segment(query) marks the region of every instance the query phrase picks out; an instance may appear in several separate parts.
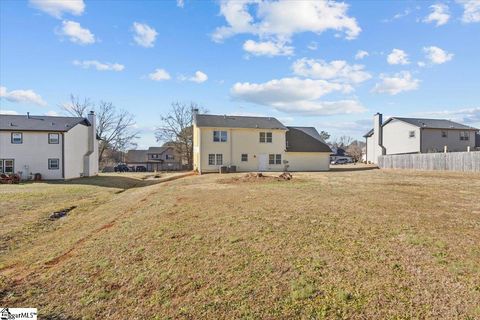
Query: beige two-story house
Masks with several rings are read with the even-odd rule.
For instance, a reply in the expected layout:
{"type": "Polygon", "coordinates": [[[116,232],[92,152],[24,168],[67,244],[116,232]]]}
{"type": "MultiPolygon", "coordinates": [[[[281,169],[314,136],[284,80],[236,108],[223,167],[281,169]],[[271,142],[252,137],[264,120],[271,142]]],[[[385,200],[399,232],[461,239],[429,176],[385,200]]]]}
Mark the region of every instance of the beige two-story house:
{"type": "Polygon", "coordinates": [[[70,179],[85,176],[93,176],[98,174],[98,142],[95,125],[95,114],[91,111],[86,118],[80,117],[35,116],[31,115],[0,115],[0,173],[16,173],[21,175],[22,179],[31,179],[38,172],[44,180],[70,179]]]}
{"type": "Polygon", "coordinates": [[[331,150],[327,144],[323,141],[315,128],[311,127],[287,127],[273,117],[258,117],[197,114],[195,112],[193,124],[193,157],[194,169],[200,173],[211,172],[218,172],[221,166],[235,167],[237,171],[245,172],[252,171],[283,171],[287,165],[289,171],[329,171],[329,157],[331,150]]]}
{"type": "Polygon", "coordinates": [[[377,163],[379,156],[384,155],[418,153],[427,153],[444,152],[445,148],[449,152],[464,152],[469,150],[473,151],[476,145],[476,133],[478,129],[469,126],[444,119],[405,118],[401,117],[392,117],[383,123],[382,118],[382,114],[378,113],[374,116],[374,128],[364,135],[366,139],[366,162],[377,163]]]}

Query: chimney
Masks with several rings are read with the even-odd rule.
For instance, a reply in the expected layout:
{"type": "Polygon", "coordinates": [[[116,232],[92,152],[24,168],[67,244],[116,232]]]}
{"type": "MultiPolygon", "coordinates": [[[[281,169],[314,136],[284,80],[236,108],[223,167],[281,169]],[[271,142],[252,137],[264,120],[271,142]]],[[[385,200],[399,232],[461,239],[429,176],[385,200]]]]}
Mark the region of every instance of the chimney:
{"type": "Polygon", "coordinates": [[[96,117],[94,111],[90,111],[88,115],[87,114],[87,119],[90,124],[88,128],[88,148],[87,152],[84,156],[84,176],[90,176],[96,173],[95,166],[93,165],[94,161],[97,161],[96,156],[95,150],[96,146],[96,117]]]}
{"type": "Polygon", "coordinates": [[[197,108],[193,108],[192,111],[192,115],[193,119],[192,119],[194,124],[196,124],[196,118],[199,113],[199,109],[197,108]]]}
{"type": "Polygon", "coordinates": [[[378,157],[384,155],[385,155],[385,149],[383,145],[383,127],[382,129],[383,121],[383,116],[382,114],[377,112],[374,116],[374,144],[375,142],[374,149],[374,163],[378,163],[378,157]]]}

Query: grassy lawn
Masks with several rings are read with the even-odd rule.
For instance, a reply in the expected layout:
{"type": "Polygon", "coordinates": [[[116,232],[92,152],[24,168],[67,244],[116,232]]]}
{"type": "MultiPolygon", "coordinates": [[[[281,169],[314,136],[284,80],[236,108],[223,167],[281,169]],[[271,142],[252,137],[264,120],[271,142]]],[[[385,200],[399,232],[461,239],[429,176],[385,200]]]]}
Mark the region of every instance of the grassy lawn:
{"type": "Polygon", "coordinates": [[[194,176],[158,184],[158,179],[116,174],[64,183],[12,185],[0,185],[1,210],[0,215],[0,305],[38,307],[42,318],[65,319],[95,319],[105,315],[113,318],[152,319],[244,318],[249,319],[323,319],[476,319],[480,318],[480,174],[368,170],[352,172],[343,171],[295,174],[292,181],[278,181],[274,179],[242,180],[243,174],[194,176]],[[78,206],[65,217],[54,221],[47,220],[50,212],[72,206],[78,206]]]}

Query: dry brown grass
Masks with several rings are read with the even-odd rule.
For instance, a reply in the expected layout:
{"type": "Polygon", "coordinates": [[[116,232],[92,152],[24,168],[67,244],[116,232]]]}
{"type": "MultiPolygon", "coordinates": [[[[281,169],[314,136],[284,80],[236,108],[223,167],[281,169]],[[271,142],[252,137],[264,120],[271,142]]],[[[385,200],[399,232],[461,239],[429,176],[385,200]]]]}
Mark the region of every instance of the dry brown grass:
{"type": "MultiPolygon", "coordinates": [[[[57,208],[75,202],[77,209],[43,229],[32,229],[27,239],[9,247],[1,256],[0,304],[11,306],[36,306],[44,318],[56,317],[92,319],[108,315],[116,319],[185,318],[248,318],[287,319],[296,318],[457,319],[475,319],[480,317],[480,176],[456,173],[389,171],[374,171],[296,174],[292,181],[267,180],[257,183],[223,183],[230,176],[206,175],[129,189],[116,195],[116,188],[81,185],[41,185],[0,186],[0,199],[13,199],[9,209],[24,206],[18,213],[18,229],[26,221],[36,226],[44,216],[35,210],[39,203],[57,208]]],[[[7,219],[10,226],[15,227],[15,220],[2,212],[0,223],[7,219]]]]}

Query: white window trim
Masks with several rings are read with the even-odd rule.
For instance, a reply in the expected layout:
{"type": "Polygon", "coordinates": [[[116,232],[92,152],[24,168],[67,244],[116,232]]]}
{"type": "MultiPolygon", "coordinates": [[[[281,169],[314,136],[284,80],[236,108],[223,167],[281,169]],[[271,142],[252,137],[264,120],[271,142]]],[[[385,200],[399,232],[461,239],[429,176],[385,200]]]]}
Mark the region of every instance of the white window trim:
{"type": "Polygon", "coordinates": [[[214,130],[212,134],[212,138],[213,142],[218,143],[224,143],[228,142],[228,135],[227,131],[223,130],[214,130]],[[217,141],[215,141],[215,132],[218,132],[218,136],[219,140],[217,141]],[[224,135],[225,140],[223,141],[222,142],[222,138],[224,135]]]}
{"type": "Polygon", "coordinates": [[[54,133],[48,133],[48,144],[59,144],[60,142],[60,134],[58,133],[52,132],[54,133]],[[52,135],[57,135],[57,142],[51,142],[50,136],[52,135]]]}
{"type": "Polygon", "coordinates": [[[48,170],[59,170],[60,168],[60,159],[58,158],[49,158],[48,161],[48,170]],[[58,166],[56,168],[52,167],[51,162],[53,161],[51,160],[56,160],[58,164],[58,166]]]}

